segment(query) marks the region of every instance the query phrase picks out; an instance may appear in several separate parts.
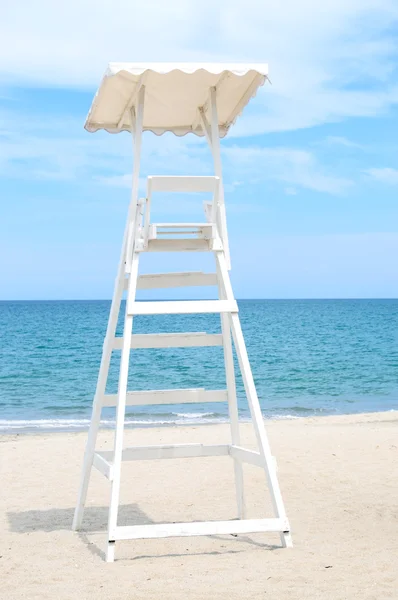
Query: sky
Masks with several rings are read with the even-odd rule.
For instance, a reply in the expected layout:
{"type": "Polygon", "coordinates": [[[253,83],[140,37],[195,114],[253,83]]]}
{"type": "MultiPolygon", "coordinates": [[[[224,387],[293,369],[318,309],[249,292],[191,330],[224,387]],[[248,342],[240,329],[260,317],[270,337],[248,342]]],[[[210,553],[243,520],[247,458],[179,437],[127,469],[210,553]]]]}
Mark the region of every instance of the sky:
{"type": "MultiPolygon", "coordinates": [[[[275,1],[253,0],[134,0],[70,0],[66,3],[20,0],[4,7],[0,24],[0,299],[106,299],[112,296],[130,193],[132,153],[130,134],[87,133],[82,126],[108,61],[268,62],[271,83],[263,86],[221,144],[232,267],[231,277],[237,298],[398,298],[398,3],[394,0],[296,0],[275,1]]],[[[142,181],[148,174],[212,175],[212,163],[205,141],[189,135],[183,138],[143,134],[142,181]]],[[[143,256],[142,272],[213,269],[209,257],[200,254],[189,256],[143,256]]],[[[163,221],[195,220],[201,205],[194,196],[184,204],[165,201],[157,208],[163,221]]],[[[198,290],[182,290],[181,297],[199,296],[198,290]]]]}

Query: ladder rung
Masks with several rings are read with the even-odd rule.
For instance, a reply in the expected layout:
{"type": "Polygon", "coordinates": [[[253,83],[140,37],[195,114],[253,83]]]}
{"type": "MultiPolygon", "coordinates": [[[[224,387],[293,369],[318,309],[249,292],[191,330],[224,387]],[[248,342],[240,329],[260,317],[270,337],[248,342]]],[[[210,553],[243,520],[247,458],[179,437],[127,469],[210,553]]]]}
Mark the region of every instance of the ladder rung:
{"type": "MultiPolygon", "coordinates": [[[[133,391],[127,392],[126,405],[130,406],[145,405],[175,404],[214,403],[228,401],[227,390],[207,390],[203,388],[189,388],[187,389],[155,390],[145,391],[133,391]]],[[[103,407],[112,407],[117,406],[118,394],[104,394],[102,404],[103,407]]]]}
{"type": "MultiPolygon", "coordinates": [[[[195,443],[193,444],[187,444],[165,445],[154,446],[132,447],[123,449],[122,456],[122,461],[147,460],[183,458],[213,457],[215,456],[229,456],[229,445],[207,445],[195,443]]],[[[103,451],[96,453],[105,461],[113,462],[114,451],[103,451]]]]}
{"type": "Polygon", "coordinates": [[[219,180],[218,176],[148,176],[148,185],[153,193],[159,191],[166,192],[214,192],[219,180]]]}
{"type": "Polygon", "coordinates": [[[114,540],[122,540],[146,538],[180,537],[189,536],[212,535],[241,534],[261,532],[289,532],[289,525],[287,519],[279,518],[273,518],[269,519],[253,519],[226,521],[181,523],[172,523],[126,526],[117,526],[114,533],[114,540]]]}
{"type": "Polygon", "coordinates": [[[238,312],[238,307],[236,301],[228,300],[207,300],[193,301],[188,300],[184,301],[170,301],[132,302],[128,309],[128,315],[144,315],[167,314],[187,314],[222,313],[231,313],[238,312]]]}
{"type": "MultiPolygon", "coordinates": [[[[208,334],[204,332],[187,333],[172,333],[150,334],[133,334],[131,341],[131,348],[161,348],[184,347],[198,347],[223,346],[223,339],[221,334],[208,334]]],[[[115,337],[114,342],[113,349],[121,350],[123,345],[123,337],[115,337]]]]}
{"type": "Polygon", "coordinates": [[[209,244],[209,240],[199,238],[183,238],[181,239],[152,239],[148,240],[148,247],[143,251],[148,252],[208,252],[212,250],[209,244]]]}
{"type": "MultiPolygon", "coordinates": [[[[203,232],[200,230],[189,229],[191,230],[174,231],[164,230],[156,231],[156,236],[161,236],[174,235],[172,236],[181,235],[181,236],[188,235],[195,235],[197,236],[203,232]]],[[[191,238],[194,239],[198,239],[197,237],[195,238],[191,238]]],[[[170,238],[168,239],[172,239],[174,238],[170,238]]]]}
{"type": "MultiPolygon", "coordinates": [[[[217,275],[214,273],[192,272],[182,272],[178,273],[170,273],[152,274],[140,275],[138,278],[137,289],[154,289],[180,287],[197,286],[208,286],[217,285],[217,275]]],[[[125,281],[125,289],[127,289],[128,283],[128,278],[125,281]]]]}
{"type": "Polygon", "coordinates": [[[152,225],[158,229],[162,228],[163,229],[182,229],[193,228],[195,229],[212,228],[213,224],[208,222],[200,223],[192,223],[194,222],[187,223],[183,223],[153,223],[152,225]]]}

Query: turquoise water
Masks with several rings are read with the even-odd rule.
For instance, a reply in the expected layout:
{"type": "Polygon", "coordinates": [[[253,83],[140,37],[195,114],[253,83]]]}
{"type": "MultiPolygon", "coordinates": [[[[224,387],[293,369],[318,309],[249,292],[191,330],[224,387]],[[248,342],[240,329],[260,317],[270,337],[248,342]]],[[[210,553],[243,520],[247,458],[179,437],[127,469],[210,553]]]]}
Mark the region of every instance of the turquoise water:
{"type": "MultiPolygon", "coordinates": [[[[259,397],[264,416],[277,418],[390,410],[398,408],[398,300],[239,300],[240,316],[259,397]]],[[[109,301],[34,301],[28,302],[0,302],[0,431],[20,431],[36,429],[79,429],[87,427],[110,305],[109,301]]],[[[220,389],[225,386],[222,348],[210,348],[139,350],[132,351],[129,389],[163,389],[193,387],[220,389]]],[[[133,425],[218,422],[226,419],[226,405],[207,404],[203,405],[183,405],[140,407],[128,410],[127,420],[133,425]]],[[[186,315],[182,316],[136,317],[134,324],[137,333],[193,331],[219,332],[219,317],[215,315],[186,315]]],[[[114,352],[107,392],[116,393],[119,352],[114,352]]],[[[249,417],[240,377],[237,378],[240,413],[243,419],[249,417]]],[[[113,412],[109,408],[104,414],[104,426],[112,424],[113,412]]]]}

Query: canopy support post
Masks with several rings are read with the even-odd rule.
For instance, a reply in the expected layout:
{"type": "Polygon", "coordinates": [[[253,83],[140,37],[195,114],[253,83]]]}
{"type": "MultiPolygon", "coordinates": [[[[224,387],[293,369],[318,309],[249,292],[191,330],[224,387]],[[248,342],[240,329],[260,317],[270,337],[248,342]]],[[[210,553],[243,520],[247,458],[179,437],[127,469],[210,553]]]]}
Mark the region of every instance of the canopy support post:
{"type": "Polygon", "coordinates": [[[228,271],[231,269],[230,253],[229,248],[224,195],[224,191],[222,175],[221,158],[218,118],[216,96],[216,87],[211,87],[210,92],[211,122],[211,149],[213,157],[215,175],[219,177],[220,180],[218,205],[218,214],[219,218],[220,234],[223,244],[228,271]]]}

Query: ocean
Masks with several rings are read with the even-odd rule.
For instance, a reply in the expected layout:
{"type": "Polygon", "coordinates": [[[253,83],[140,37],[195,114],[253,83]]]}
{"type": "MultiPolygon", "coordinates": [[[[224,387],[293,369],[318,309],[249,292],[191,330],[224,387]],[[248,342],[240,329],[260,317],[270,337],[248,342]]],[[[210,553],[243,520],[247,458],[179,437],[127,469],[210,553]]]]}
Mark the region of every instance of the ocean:
{"type": "MultiPolygon", "coordinates": [[[[263,414],[269,418],[296,418],[307,416],[396,410],[398,406],[398,300],[240,300],[239,305],[241,321],[263,414]]],[[[110,304],[105,301],[0,301],[0,432],[17,432],[44,430],[80,430],[88,427],[110,304]]],[[[209,389],[222,389],[225,385],[222,347],[178,349],[145,349],[132,351],[129,384],[129,390],[205,387],[209,389]]],[[[128,409],[126,420],[130,426],[141,426],[222,422],[227,420],[227,405],[207,403],[203,405],[142,406],[128,409]]],[[[220,332],[219,315],[138,316],[134,322],[134,331],[138,333],[195,331],[220,332]]],[[[113,352],[107,392],[116,393],[120,352],[113,352]]],[[[249,416],[242,381],[238,374],[237,383],[240,417],[245,421],[249,416]]],[[[113,426],[114,411],[106,408],[103,412],[103,427],[113,426]]],[[[118,335],[123,331],[119,322],[118,335]]]]}

